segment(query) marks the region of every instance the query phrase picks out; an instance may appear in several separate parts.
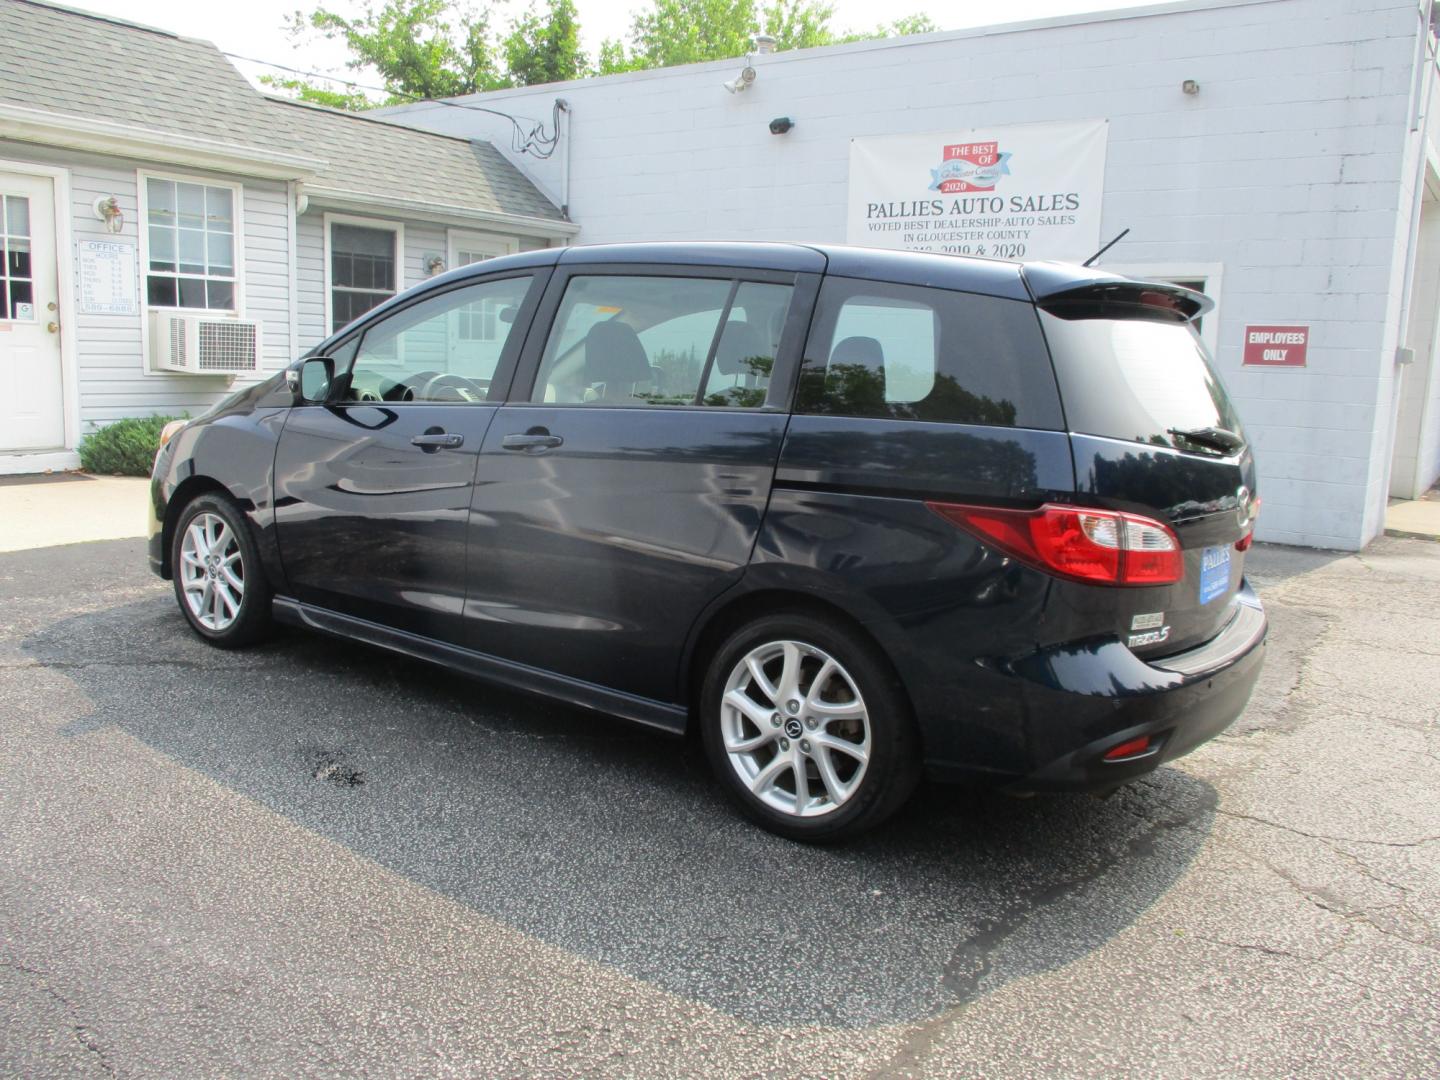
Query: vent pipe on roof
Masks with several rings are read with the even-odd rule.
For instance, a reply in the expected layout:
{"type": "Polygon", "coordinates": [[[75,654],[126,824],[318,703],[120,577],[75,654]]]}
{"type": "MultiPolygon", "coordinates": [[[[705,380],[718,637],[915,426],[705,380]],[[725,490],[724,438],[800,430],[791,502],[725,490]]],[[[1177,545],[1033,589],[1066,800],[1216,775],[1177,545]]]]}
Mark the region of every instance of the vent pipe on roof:
{"type": "Polygon", "coordinates": [[[775,52],[776,38],[768,33],[762,33],[755,36],[754,41],[754,47],[756,55],[768,55],[775,52]]]}

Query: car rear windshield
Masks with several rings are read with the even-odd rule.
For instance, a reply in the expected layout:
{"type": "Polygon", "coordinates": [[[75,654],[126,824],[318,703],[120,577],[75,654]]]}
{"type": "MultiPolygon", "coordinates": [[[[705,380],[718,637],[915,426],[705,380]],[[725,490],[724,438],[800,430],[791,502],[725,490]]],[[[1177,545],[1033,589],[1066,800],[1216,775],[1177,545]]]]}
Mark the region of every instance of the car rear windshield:
{"type": "Polygon", "coordinates": [[[1186,323],[1138,317],[1122,318],[1100,317],[1065,318],[1041,310],[1041,321],[1054,361],[1069,429],[1078,433],[1184,448],[1174,433],[1215,427],[1243,435],[1237,416],[1197,334],[1186,323]]]}
{"type": "Polygon", "coordinates": [[[1034,306],[1027,302],[941,289],[831,277],[822,285],[798,393],[797,412],[1057,430],[1062,426],[1059,396],[1034,306]]]}

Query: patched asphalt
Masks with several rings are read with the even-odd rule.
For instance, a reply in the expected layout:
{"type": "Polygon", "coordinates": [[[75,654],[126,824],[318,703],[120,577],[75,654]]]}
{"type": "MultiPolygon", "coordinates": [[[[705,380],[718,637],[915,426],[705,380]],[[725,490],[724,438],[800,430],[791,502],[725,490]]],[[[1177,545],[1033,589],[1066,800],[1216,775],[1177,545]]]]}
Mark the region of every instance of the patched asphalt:
{"type": "Polygon", "coordinates": [[[927,790],[895,823],[850,846],[811,849],[766,835],[733,815],[694,746],[600,716],[513,694],[353,644],[292,631],[252,651],[222,653],[194,638],[133,540],[0,554],[0,839],[1,998],[11,1019],[0,1038],[0,1071],[26,1075],[379,1074],[1023,1075],[1035,1069],[1224,1076],[1234,1068],[1397,1075],[1440,1072],[1440,998],[1434,984],[1440,848],[1440,761],[1433,690],[1440,670],[1440,545],[1386,539],[1359,558],[1269,549],[1251,559],[1274,626],[1269,666],[1254,705],[1230,735],[1106,800],[927,790]]]}

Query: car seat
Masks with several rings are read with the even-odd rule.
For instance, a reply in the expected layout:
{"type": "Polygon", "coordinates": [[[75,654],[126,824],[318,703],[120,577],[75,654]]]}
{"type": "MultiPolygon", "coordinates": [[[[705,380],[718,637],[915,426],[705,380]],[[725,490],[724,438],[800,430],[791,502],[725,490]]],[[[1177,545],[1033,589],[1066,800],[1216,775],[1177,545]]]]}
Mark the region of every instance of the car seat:
{"type": "Polygon", "coordinates": [[[608,320],[591,326],[585,338],[585,378],[590,387],[586,394],[586,401],[626,402],[635,400],[637,389],[648,389],[653,380],[653,372],[646,353],[635,330],[625,323],[608,320]]]}

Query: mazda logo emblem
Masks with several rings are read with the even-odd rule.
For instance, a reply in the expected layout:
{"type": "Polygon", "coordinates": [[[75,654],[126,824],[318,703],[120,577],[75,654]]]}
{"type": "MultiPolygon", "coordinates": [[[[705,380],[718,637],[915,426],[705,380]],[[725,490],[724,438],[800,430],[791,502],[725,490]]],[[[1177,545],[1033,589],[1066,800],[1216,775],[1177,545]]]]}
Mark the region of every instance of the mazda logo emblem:
{"type": "Polygon", "coordinates": [[[798,719],[792,718],[785,722],[784,730],[787,736],[792,739],[799,739],[803,733],[803,727],[801,723],[798,719]]]}

